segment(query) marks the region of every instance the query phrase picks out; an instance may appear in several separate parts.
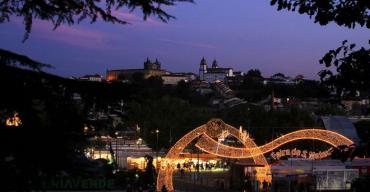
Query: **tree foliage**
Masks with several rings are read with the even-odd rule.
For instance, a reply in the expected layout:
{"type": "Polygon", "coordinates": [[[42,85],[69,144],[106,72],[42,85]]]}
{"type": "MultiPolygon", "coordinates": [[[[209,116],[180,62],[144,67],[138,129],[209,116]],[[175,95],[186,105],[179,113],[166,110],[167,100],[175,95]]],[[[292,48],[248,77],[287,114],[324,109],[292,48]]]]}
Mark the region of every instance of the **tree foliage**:
{"type": "Polygon", "coordinates": [[[340,26],[344,26],[350,28],[354,28],[356,25],[365,26],[370,29],[370,1],[366,0],[307,0],[271,0],[271,5],[277,6],[277,10],[281,10],[296,11],[301,14],[305,14],[310,16],[311,18],[314,17],[315,23],[319,23],[321,25],[326,25],[331,22],[334,22],[340,26]]]}
{"type": "MultiPolygon", "coordinates": [[[[319,74],[323,83],[334,91],[340,96],[351,96],[355,95],[356,91],[365,91],[369,90],[369,83],[370,61],[369,56],[370,50],[363,47],[358,50],[354,50],[355,44],[348,45],[345,40],[340,47],[326,53],[320,61],[321,64],[325,64],[326,69],[322,70],[319,74]],[[334,67],[337,71],[332,71],[334,67]]],[[[333,22],[340,26],[343,26],[349,28],[354,28],[358,25],[362,27],[370,28],[370,1],[366,0],[292,0],[271,0],[271,5],[276,5],[278,10],[298,11],[298,13],[308,15],[312,18],[313,16],[315,23],[322,25],[326,25],[333,22]]]]}
{"type": "Polygon", "coordinates": [[[296,130],[300,127],[310,127],[317,126],[317,124],[309,112],[293,107],[289,110],[285,111],[266,111],[262,106],[242,105],[233,108],[223,109],[219,110],[205,107],[197,107],[185,100],[175,97],[169,97],[167,96],[162,98],[146,100],[140,102],[134,101],[128,104],[129,109],[126,121],[127,125],[132,125],[139,124],[141,128],[141,133],[145,141],[152,147],[156,148],[156,136],[154,130],[159,129],[159,148],[165,147],[169,147],[180,138],[193,129],[207,122],[212,118],[221,118],[227,123],[237,127],[241,125],[249,130],[251,134],[255,138],[257,143],[262,144],[266,141],[270,141],[273,134],[282,133],[287,133],[296,130]]]}
{"type": "Polygon", "coordinates": [[[66,24],[71,25],[82,21],[88,18],[92,24],[93,23],[100,19],[106,22],[124,24],[129,23],[124,19],[120,18],[115,15],[114,12],[126,8],[133,12],[136,9],[140,9],[143,14],[144,20],[151,16],[157,16],[161,21],[166,22],[175,17],[166,12],[163,7],[173,6],[178,2],[192,2],[192,0],[102,0],[104,1],[96,0],[65,0],[61,1],[57,0],[46,1],[42,0],[35,0],[31,1],[27,0],[4,0],[0,2],[0,23],[9,21],[14,16],[23,17],[26,32],[24,39],[27,39],[31,31],[33,20],[36,19],[45,20],[53,23],[55,29],[62,24],[66,24]]]}
{"type": "Polygon", "coordinates": [[[32,69],[32,70],[41,71],[41,69],[46,67],[48,68],[52,67],[52,65],[39,62],[29,58],[29,57],[15,53],[6,50],[0,49],[0,65],[17,66],[26,67],[32,69]]]}
{"type": "MultiPolygon", "coordinates": [[[[321,64],[325,64],[326,69],[319,72],[319,75],[323,84],[336,92],[338,96],[354,96],[357,91],[365,92],[369,92],[370,74],[370,49],[362,47],[357,50],[353,49],[357,46],[353,44],[348,45],[348,41],[344,41],[340,47],[326,53],[320,61],[321,64]]],[[[353,28],[357,25],[364,27],[370,28],[370,1],[364,0],[348,0],[344,1],[336,0],[272,0],[270,5],[277,5],[279,11],[280,10],[285,9],[291,11],[297,11],[301,14],[306,14],[314,18],[315,22],[322,25],[326,25],[331,22],[335,22],[338,26],[344,26],[349,28],[353,28]]]]}
{"type": "Polygon", "coordinates": [[[0,169],[8,166],[7,170],[1,173],[2,178],[6,178],[3,188],[10,187],[8,190],[15,190],[24,191],[29,187],[39,187],[40,175],[47,178],[53,178],[63,171],[67,173],[77,173],[83,175],[88,172],[81,170],[85,168],[76,163],[86,162],[81,152],[85,144],[85,140],[82,134],[82,129],[84,117],[76,104],[71,98],[73,92],[69,85],[71,80],[65,79],[55,76],[49,74],[36,72],[3,65],[0,65],[0,85],[3,89],[0,99],[0,111],[17,111],[22,121],[22,126],[15,129],[0,129],[1,142],[0,169]],[[12,157],[13,161],[3,161],[8,156],[12,157]],[[17,184],[12,186],[13,181],[17,184]]]}
{"type": "Polygon", "coordinates": [[[262,83],[263,78],[261,74],[260,70],[256,69],[251,69],[244,75],[243,80],[242,87],[248,89],[259,89],[263,86],[262,83]]]}
{"type": "Polygon", "coordinates": [[[261,71],[258,69],[253,69],[249,70],[245,76],[248,77],[250,77],[262,79],[261,71]]]}
{"type": "Polygon", "coordinates": [[[361,140],[366,142],[370,142],[370,131],[369,129],[370,125],[370,121],[362,120],[364,121],[359,121],[355,123],[355,126],[358,134],[361,140]]]}
{"type": "Polygon", "coordinates": [[[338,48],[330,51],[324,55],[324,56],[320,61],[320,63],[325,65],[326,69],[320,71],[319,73],[322,83],[334,91],[340,96],[355,96],[358,91],[362,92],[366,92],[370,91],[370,50],[363,47],[355,51],[356,44],[350,44],[349,45],[347,41],[343,41],[342,45],[338,48]]]}

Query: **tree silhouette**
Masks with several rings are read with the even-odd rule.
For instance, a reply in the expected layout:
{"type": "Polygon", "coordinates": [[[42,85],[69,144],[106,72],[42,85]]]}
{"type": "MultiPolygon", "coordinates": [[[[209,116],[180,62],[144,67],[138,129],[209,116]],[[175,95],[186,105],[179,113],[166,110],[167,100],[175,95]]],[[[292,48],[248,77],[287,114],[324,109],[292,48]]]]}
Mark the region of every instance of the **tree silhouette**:
{"type": "MultiPolygon", "coordinates": [[[[321,77],[322,83],[337,93],[338,96],[354,96],[357,91],[368,92],[369,88],[370,64],[370,49],[362,47],[358,50],[354,50],[355,44],[348,45],[345,40],[340,47],[329,51],[320,61],[321,64],[325,64],[326,69],[319,72],[319,76],[321,77]],[[337,70],[333,72],[333,66],[337,70]],[[338,56],[342,54],[342,58],[338,56]]],[[[370,28],[370,1],[364,0],[348,0],[344,1],[340,0],[271,0],[271,5],[276,6],[278,10],[299,11],[297,13],[309,15],[311,18],[314,17],[314,22],[322,25],[326,25],[333,22],[340,26],[343,26],[349,28],[355,28],[357,24],[362,27],[370,28]]]]}
{"type": "Polygon", "coordinates": [[[245,76],[248,77],[257,78],[261,79],[262,78],[261,71],[258,69],[252,69],[250,70],[249,70],[245,76]]]}
{"type": "Polygon", "coordinates": [[[262,87],[262,80],[263,78],[261,74],[260,70],[256,69],[250,69],[243,78],[243,87],[249,89],[258,89],[262,87]]]}
{"type": "Polygon", "coordinates": [[[331,22],[334,22],[340,26],[344,26],[350,28],[354,28],[356,25],[365,26],[370,29],[370,1],[364,0],[344,0],[346,1],[338,0],[279,0],[271,0],[271,5],[277,6],[277,10],[281,10],[296,11],[301,14],[305,14],[310,16],[311,18],[314,17],[315,23],[319,23],[321,25],[326,25],[331,22]]]}
{"type": "Polygon", "coordinates": [[[339,96],[347,97],[348,96],[356,96],[357,92],[365,92],[365,93],[370,91],[370,49],[366,49],[363,47],[357,50],[354,50],[355,44],[348,45],[347,41],[343,41],[342,46],[336,49],[329,51],[320,61],[320,63],[325,65],[326,69],[320,71],[319,73],[322,83],[326,86],[332,89],[339,96]]]}
{"type": "Polygon", "coordinates": [[[11,52],[6,50],[0,49],[0,65],[16,66],[20,67],[24,67],[32,69],[32,70],[41,71],[42,68],[49,68],[53,66],[49,64],[46,64],[33,60],[26,56],[11,52]]]}
{"type": "Polygon", "coordinates": [[[192,0],[105,0],[101,1],[91,0],[73,0],[53,1],[33,0],[35,1],[23,0],[5,0],[0,3],[0,23],[9,22],[13,15],[23,17],[23,21],[25,26],[25,33],[24,40],[26,40],[31,32],[33,20],[38,19],[51,22],[54,26],[55,29],[62,24],[66,24],[71,25],[82,21],[88,18],[92,24],[93,23],[100,19],[106,22],[124,24],[129,24],[126,20],[118,17],[115,13],[115,11],[120,10],[127,9],[131,12],[137,9],[140,9],[143,15],[143,19],[145,20],[150,16],[155,16],[164,22],[166,22],[175,17],[166,12],[163,7],[173,6],[178,2],[192,2],[192,0]]]}

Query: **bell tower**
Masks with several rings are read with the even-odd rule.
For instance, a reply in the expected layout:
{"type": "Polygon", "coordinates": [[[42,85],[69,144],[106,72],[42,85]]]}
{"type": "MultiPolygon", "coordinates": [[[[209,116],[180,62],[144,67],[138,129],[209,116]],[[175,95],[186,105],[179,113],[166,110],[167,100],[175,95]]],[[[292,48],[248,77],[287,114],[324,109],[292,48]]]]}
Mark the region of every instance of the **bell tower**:
{"type": "Polygon", "coordinates": [[[205,57],[203,57],[200,63],[199,74],[199,78],[200,80],[204,80],[204,74],[207,73],[207,64],[205,59],[203,58],[205,57]]]}
{"type": "Polygon", "coordinates": [[[218,65],[218,63],[216,59],[215,59],[212,64],[212,68],[219,68],[218,65]]]}

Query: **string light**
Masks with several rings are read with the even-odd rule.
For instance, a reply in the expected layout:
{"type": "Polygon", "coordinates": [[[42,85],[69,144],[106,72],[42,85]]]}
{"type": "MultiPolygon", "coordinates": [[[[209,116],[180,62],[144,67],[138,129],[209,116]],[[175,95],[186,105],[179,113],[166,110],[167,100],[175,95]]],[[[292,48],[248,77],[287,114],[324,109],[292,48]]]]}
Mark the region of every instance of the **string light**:
{"type": "Polygon", "coordinates": [[[273,150],[285,144],[296,140],[309,139],[319,140],[330,144],[336,147],[342,145],[350,145],[354,143],[351,140],[335,132],[325,130],[313,129],[306,129],[293,132],[280,137],[262,146],[257,146],[256,144],[246,131],[239,130],[232,126],[225,123],[219,119],[212,119],[206,124],[196,128],[188,133],[175,143],[170,149],[165,158],[162,159],[157,179],[156,191],[160,191],[164,185],[168,191],[174,191],[172,177],[176,166],[175,162],[179,159],[179,155],[190,142],[197,140],[195,145],[202,151],[222,157],[231,158],[253,158],[256,165],[260,165],[262,167],[256,167],[255,179],[260,182],[271,182],[271,171],[270,166],[263,154],[273,150]],[[228,135],[231,135],[238,139],[244,146],[239,148],[225,145],[217,141],[227,138],[228,135]]]}
{"type": "MultiPolygon", "coordinates": [[[[225,123],[219,119],[211,119],[208,123],[197,128],[191,131],[174,144],[170,149],[166,156],[162,161],[157,178],[157,183],[156,190],[161,191],[163,185],[170,191],[174,191],[172,179],[173,172],[176,166],[175,161],[179,159],[179,155],[188,144],[192,141],[204,135],[210,136],[214,138],[217,138],[227,131],[232,135],[239,139],[246,147],[256,148],[257,146],[252,139],[247,138],[242,140],[239,136],[239,130],[225,123]]],[[[268,163],[263,155],[260,155],[253,157],[254,163],[263,167],[255,167],[256,172],[255,176],[256,180],[262,182],[264,181],[271,182],[271,178],[270,167],[268,163]]]]}
{"type": "Polygon", "coordinates": [[[330,131],[326,130],[312,129],[303,130],[295,131],[280,137],[264,145],[257,147],[249,147],[241,148],[228,146],[217,142],[206,134],[201,137],[196,144],[197,147],[203,151],[215,155],[228,158],[249,158],[261,155],[269,152],[287,143],[298,140],[306,140],[304,139],[319,140],[325,142],[335,147],[343,145],[349,146],[354,143],[351,140],[335,132],[330,131]]]}
{"type": "Polygon", "coordinates": [[[333,150],[332,146],[331,148],[328,149],[328,150],[316,152],[304,150],[300,150],[295,148],[294,149],[290,149],[280,150],[276,152],[272,152],[270,155],[271,158],[277,160],[278,160],[282,157],[287,156],[294,157],[298,157],[308,159],[312,159],[316,160],[325,158],[331,155],[333,150]]]}

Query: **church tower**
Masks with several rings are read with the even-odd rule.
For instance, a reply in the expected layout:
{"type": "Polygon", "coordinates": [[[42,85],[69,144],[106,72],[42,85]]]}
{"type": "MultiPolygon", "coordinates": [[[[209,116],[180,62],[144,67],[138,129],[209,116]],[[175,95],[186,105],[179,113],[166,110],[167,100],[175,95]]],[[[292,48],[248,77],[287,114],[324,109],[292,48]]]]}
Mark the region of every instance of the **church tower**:
{"type": "Polygon", "coordinates": [[[161,64],[158,60],[157,58],[155,61],[155,62],[150,61],[148,57],[147,59],[144,63],[144,69],[147,70],[161,70],[161,64]]]}
{"type": "Polygon", "coordinates": [[[148,57],[147,59],[144,63],[144,69],[146,70],[150,70],[151,68],[151,63],[152,63],[149,59],[148,57]]]}
{"type": "Polygon", "coordinates": [[[161,63],[159,62],[157,58],[156,59],[154,64],[154,68],[157,70],[160,70],[161,68],[161,63]]]}
{"type": "Polygon", "coordinates": [[[218,68],[218,63],[216,59],[215,58],[212,64],[212,68],[218,68]]]}
{"type": "Polygon", "coordinates": [[[207,73],[207,64],[205,59],[203,58],[205,57],[203,57],[200,63],[199,74],[199,78],[200,80],[204,80],[204,74],[207,73]]]}

